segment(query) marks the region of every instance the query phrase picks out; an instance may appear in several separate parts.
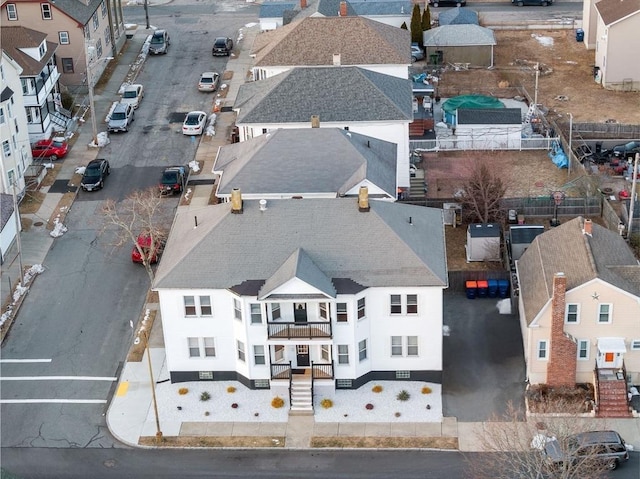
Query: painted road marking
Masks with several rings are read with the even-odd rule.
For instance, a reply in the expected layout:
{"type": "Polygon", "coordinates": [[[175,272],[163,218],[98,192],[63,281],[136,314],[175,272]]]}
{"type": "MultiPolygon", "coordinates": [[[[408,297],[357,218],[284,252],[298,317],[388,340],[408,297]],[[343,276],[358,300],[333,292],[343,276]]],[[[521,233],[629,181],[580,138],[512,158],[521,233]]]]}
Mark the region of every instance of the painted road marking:
{"type": "Polygon", "coordinates": [[[14,404],[27,403],[31,404],[42,403],[51,403],[80,404],[104,404],[108,401],[104,400],[96,400],[90,399],[84,400],[62,399],[9,399],[5,400],[0,400],[0,404],[14,404]]]}
{"type": "Polygon", "coordinates": [[[93,381],[115,381],[118,379],[115,377],[102,377],[80,376],[40,376],[18,377],[8,377],[2,376],[0,380],[7,381],[29,381],[52,380],[70,380],[93,381]]]}
{"type": "Polygon", "coordinates": [[[48,363],[52,362],[52,359],[0,359],[0,363],[48,363]]]}
{"type": "Polygon", "coordinates": [[[127,394],[129,383],[128,381],[122,381],[124,382],[120,383],[118,387],[116,392],[116,396],[120,396],[118,397],[124,396],[127,394]]]}

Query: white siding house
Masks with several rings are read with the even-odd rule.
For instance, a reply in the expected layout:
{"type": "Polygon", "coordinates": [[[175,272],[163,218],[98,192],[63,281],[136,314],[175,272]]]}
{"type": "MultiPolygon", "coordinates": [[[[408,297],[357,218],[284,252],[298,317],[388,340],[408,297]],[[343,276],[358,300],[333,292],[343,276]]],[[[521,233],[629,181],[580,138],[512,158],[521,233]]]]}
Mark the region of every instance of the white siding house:
{"type": "Polygon", "coordinates": [[[193,212],[180,207],[153,285],[159,294],[168,369],[173,382],[205,380],[238,380],[252,388],[288,389],[293,373],[313,378],[315,388],[356,388],[373,379],[442,381],[442,290],[448,286],[441,210],[381,201],[369,201],[364,188],[359,198],[252,201],[243,199],[237,191],[230,202],[198,210],[198,226],[193,229],[193,212]]]}

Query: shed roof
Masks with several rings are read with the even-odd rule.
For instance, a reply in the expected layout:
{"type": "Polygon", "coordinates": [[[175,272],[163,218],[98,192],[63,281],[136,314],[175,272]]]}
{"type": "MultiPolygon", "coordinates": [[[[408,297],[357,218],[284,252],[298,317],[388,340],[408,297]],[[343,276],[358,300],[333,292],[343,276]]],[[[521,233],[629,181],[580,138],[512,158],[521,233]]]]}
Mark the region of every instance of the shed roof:
{"type": "Polygon", "coordinates": [[[522,123],[522,113],[521,109],[517,108],[479,109],[470,109],[462,108],[457,111],[457,122],[459,125],[468,124],[480,124],[503,125],[518,125],[522,123]]]}
{"type": "Polygon", "coordinates": [[[471,238],[479,238],[483,237],[485,238],[500,237],[501,233],[501,227],[499,223],[478,223],[474,224],[470,224],[468,227],[468,233],[471,238]]]}
{"type": "Polygon", "coordinates": [[[423,43],[425,47],[463,46],[480,45],[488,45],[492,46],[497,44],[493,30],[478,25],[468,24],[460,25],[447,25],[441,26],[424,31],[423,36],[423,43]]]}

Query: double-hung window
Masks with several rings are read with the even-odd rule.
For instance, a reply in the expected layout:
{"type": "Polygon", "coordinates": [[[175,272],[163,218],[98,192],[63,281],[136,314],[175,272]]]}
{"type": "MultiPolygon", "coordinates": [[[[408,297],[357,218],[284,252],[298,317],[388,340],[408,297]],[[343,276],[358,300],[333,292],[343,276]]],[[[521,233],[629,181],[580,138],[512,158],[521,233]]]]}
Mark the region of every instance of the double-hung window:
{"type": "Polygon", "coordinates": [[[184,305],[184,310],[185,316],[189,317],[204,316],[212,316],[212,309],[210,296],[193,296],[189,295],[183,297],[184,305]]]}
{"type": "Polygon", "coordinates": [[[9,140],[6,140],[2,142],[2,145],[3,153],[5,157],[9,157],[11,154],[11,146],[9,140]]]}
{"type": "Polygon", "coordinates": [[[192,358],[211,357],[215,357],[215,341],[213,337],[206,337],[202,338],[192,337],[187,337],[189,357],[192,358]]]}
{"type": "Polygon", "coordinates": [[[407,336],[405,339],[401,336],[391,336],[391,356],[394,357],[415,357],[419,355],[418,340],[418,336],[407,336]]]}
{"type": "Polygon", "coordinates": [[[611,323],[612,317],[612,304],[602,303],[598,305],[598,323],[611,323]]]}
{"type": "Polygon", "coordinates": [[[328,319],[329,317],[329,304],[325,302],[321,302],[320,304],[319,302],[319,314],[320,318],[324,319],[328,319]]]}
{"type": "Polygon", "coordinates": [[[401,357],[403,354],[402,336],[391,336],[391,356],[394,357],[401,357]]]}
{"type": "Polygon", "coordinates": [[[271,303],[271,314],[272,320],[275,320],[281,318],[281,311],[280,304],[278,303],[271,303]]]}
{"type": "Polygon", "coordinates": [[[59,31],[58,33],[59,39],[59,43],[62,45],[67,45],[70,43],[68,31],[59,31]]]}
{"type": "Polygon", "coordinates": [[[347,303],[336,303],[336,308],[337,322],[348,322],[347,305],[347,303]]]}
{"type": "Polygon", "coordinates": [[[233,302],[234,314],[235,319],[242,320],[242,312],[241,305],[240,301],[237,298],[233,298],[233,302]]]}
{"type": "Polygon", "coordinates": [[[253,346],[254,354],[254,361],[255,365],[265,365],[266,363],[265,353],[265,349],[263,345],[255,345],[253,346]]]}
{"type": "Polygon", "coordinates": [[[541,360],[546,360],[547,358],[548,350],[547,345],[547,341],[545,340],[540,340],[539,342],[538,340],[537,358],[541,360]]]}
{"type": "Polygon", "coordinates": [[[580,360],[588,360],[589,358],[589,340],[578,340],[577,345],[578,343],[577,352],[577,359],[580,360]]]}
{"type": "Polygon", "coordinates": [[[393,314],[402,314],[402,306],[401,295],[397,294],[394,294],[390,295],[390,313],[393,314]]]}
{"type": "Polygon", "coordinates": [[[357,304],[357,318],[360,319],[364,318],[366,314],[365,303],[365,297],[358,299],[357,304]]]}
{"type": "Polygon", "coordinates": [[[571,303],[567,303],[566,307],[565,318],[565,322],[570,324],[574,324],[579,322],[579,304],[571,303]]]}
{"type": "Polygon", "coordinates": [[[359,354],[359,361],[361,362],[367,359],[367,340],[365,339],[361,340],[358,344],[359,354]]]}
{"type": "Polygon", "coordinates": [[[7,18],[10,21],[14,21],[18,20],[18,18],[16,4],[10,3],[6,4],[7,18]]]}
{"type": "Polygon", "coordinates": [[[0,107],[0,124],[4,124],[6,121],[5,119],[4,108],[0,107]]]}
{"type": "Polygon", "coordinates": [[[399,294],[390,294],[390,314],[393,315],[403,315],[401,314],[409,315],[418,314],[418,298],[416,294],[408,294],[404,296],[404,302],[403,299],[403,295],[399,294]]]}
{"type": "Polygon", "coordinates": [[[338,364],[349,364],[349,349],[348,345],[338,345],[337,349],[338,351],[338,364]]]}
{"type": "Polygon", "coordinates": [[[52,12],[51,5],[48,3],[41,3],[41,9],[42,19],[45,20],[51,20],[52,18],[52,12]]]}
{"type": "Polygon", "coordinates": [[[237,356],[239,360],[245,362],[246,360],[245,346],[244,342],[238,340],[236,341],[237,345],[237,356]]]}
{"type": "Polygon", "coordinates": [[[251,324],[260,324],[262,323],[262,319],[261,306],[259,303],[251,303],[250,305],[251,317],[251,324]]]}

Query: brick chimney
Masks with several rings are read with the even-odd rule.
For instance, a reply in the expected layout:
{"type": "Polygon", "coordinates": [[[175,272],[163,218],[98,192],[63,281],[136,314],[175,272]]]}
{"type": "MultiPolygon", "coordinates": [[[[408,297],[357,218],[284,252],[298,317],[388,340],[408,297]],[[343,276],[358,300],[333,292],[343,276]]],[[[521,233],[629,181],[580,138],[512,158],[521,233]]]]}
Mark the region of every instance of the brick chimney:
{"type": "Polygon", "coordinates": [[[548,361],[547,368],[547,384],[554,387],[563,386],[567,386],[571,387],[575,386],[576,378],[577,347],[575,343],[565,335],[564,330],[566,283],[566,277],[563,272],[559,272],[554,275],[553,282],[553,293],[551,307],[551,330],[548,361]]]}
{"type": "Polygon", "coordinates": [[[341,1],[340,3],[339,16],[342,17],[346,17],[347,15],[347,5],[346,1],[341,1]]]}
{"type": "Polygon", "coordinates": [[[231,194],[231,213],[236,214],[243,214],[243,202],[241,194],[241,190],[237,188],[233,188],[231,194]]]}
{"type": "Polygon", "coordinates": [[[583,234],[590,236],[592,236],[592,220],[590,219],[584,219],[583,234]]]}
{"type": "Polygon", "coordinates": [[[307,8],[307,0],[300,0],[300,9],[302,10],[306,8],[307,8]]]}
{"type": "Polygon", "coordinates": [[[358,206],[360,212],[367,212],[370,210],[368,192],[368,187],[364,186],[360,186],[359,190],[358,199],[358,206]]]}

